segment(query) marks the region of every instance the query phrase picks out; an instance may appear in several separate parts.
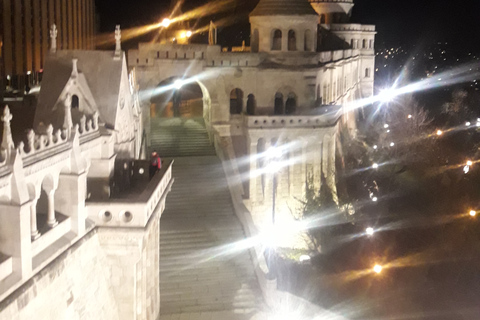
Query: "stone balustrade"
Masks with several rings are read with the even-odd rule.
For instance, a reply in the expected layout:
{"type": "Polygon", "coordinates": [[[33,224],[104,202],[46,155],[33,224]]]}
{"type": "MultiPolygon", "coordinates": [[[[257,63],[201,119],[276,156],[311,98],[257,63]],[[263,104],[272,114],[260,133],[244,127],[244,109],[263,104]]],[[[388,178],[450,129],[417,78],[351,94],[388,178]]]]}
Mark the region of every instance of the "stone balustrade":
{"type": "Polygon", "coordinates": [[[331,106],[325,106],[316,109],[321,115],[299,115],[287,116],[283,115],[271,116],[245,116],[244,121],[245,126],[251,129],[254,128],[293,128],[316,127],[332,126],[340,117],[342,112],[342,106],[333,105],[331,106]]]}
{"type": "Polygon", "coordinates": [[[331,24],[330,26],[330,30],[333,31],[354,31],[371,32],[375,32],[376,30],[375,25],[352,24],[331,24]]]}
{"type": "MultiPolygon", "coordinates": [[[[142,193],[124,196],[120,199],[111,198],[105,200],[93,201],[87,200],[86,205],[89,218],[94,221],[97,226],[120,227],[145,227],[151,216],[157,208],[162,212],[165,204],[165,198],[173,182],[172,175],[172,170],[173,160],[168,163],[164,164],[162,169],[149,181],[142,193]]],[[[142,174],[150,174],[141,167],[142,174]]]]}

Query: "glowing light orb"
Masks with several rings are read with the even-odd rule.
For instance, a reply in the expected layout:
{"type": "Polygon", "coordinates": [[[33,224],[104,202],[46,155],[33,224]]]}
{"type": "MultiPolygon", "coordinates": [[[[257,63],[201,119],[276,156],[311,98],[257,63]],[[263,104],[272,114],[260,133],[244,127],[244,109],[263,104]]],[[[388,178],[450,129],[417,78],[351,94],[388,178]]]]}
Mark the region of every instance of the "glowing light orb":
{"type": "Polygon", "coordinates": [[[413,116],[410,114],[406,117],[409,119],[412,119],[413,116]]]}
{"type": "Polygon", "coordinates": [[[390,133],[390,130],[385,131],[388,133],[390,133]]]}
{"type": "Polygon", "coordinates": [[[373,148],[375,150],[379,147],[376,145],[374,145],[373,148]]]}
{"type": "Polygon", "coordinates": [[[396,145],[394,144],[396,143],[392,142],[390,143],[390,147],[392,147],[396,145]]]}
{"type": "Polygon", "coordinates": [[[476,215],[476,211],[474,210],[470,210],[469,213],[470,216],[475,217],[476,215]]]}
{"type": "Polygon", "coordinates": [[[373,163],[372,168],[374,169],[376,169],[380,166],[376,163],[373,163]]]}
{"type": "Polygon", "coordinates": [[[471,123],[470,122],[466,122],[465,124],[467,127],[471,125],[471,123]]]}
{"type": "Polygon", "coordinates": [[[189,39],[192,35],[192,31],[187,31],[186,34],[186,35],[189,39]]]}
{"type": "Polygon", "coordinates": [[[436,134],[438,135],[436,136],[440,136],[444,133],[443,132],[442,130],[437,130],[436,134]]]}
{"type": "Polygon", "coordinates": [[[175,89],[179,90],[180,89],[181,89],[184,84],[184,81],[183,81],[179,79],[177,79],[176,81],[175,79],[173,86],[174,84],[175,89]]]}
{"type": "Polygon", "coordinates": [[[375,232],[373,228],[372,227],[368,227],[367,229],[366,227],[366,233],[368,236],[372,236],[374,233],[375,232]]]}
{"type": "Polygon", "coordinates": [[[395,91],[392,89],[383,89],[385,90],[381,90],[378,96],[379,100],[384,103],[387,103],[393,101],[396,96],[395,91]]]}
{"type": "Polygon", "coordinates": [[[372,201],[375,202],[379,201],[378,200],[378,198],[374,196],[373,198],[372,196],[372,201]]]}
{"type": "Polygon", "coordinates": [[[170,26],[171,22],[171,20],[167,18],[164,18],[160,24],[160,26],[167,28],[170,26]]]}
{"type": "Polygon", "coordinates": [[[179,37],[179,38],[183,39],[187,37],[187,36],[186,32],[182,32],[179,37]]]}
{"type": "Polygon", "coordinates": [[[474,163],[470,160],[469,159],[466,163],[467,166],[472,166],[473,164],[474,163]]]}
{"type": "Polygon", "coordinates": [[[480,127],[480,122],[476,122],[476,126],[479,127],[480,127]]]}
{"type": "Polygon", "coordinates": [[[390,126],[388,124],[384,124],[384,128],[388,128],[390,126]]]}
{"type": "Polygon", "coordinates": [[[312,258],[308,255],[302,255],[299,257],[299,261],[301,262],[310,261],[311,259],[312,258]]]}
{"type": "Polygon", "coordinates": [[[376,264],[373,269],[373,270],[376,274],[380,274],[382,272],[383,268],[381,265],[376,264]]]}

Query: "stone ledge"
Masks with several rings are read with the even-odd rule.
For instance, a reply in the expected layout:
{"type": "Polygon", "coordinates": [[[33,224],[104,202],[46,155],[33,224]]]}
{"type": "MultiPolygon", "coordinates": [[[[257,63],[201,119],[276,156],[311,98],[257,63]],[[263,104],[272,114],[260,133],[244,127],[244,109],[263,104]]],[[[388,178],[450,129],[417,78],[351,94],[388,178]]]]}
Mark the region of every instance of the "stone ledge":
{"type": "Polygon", "coordinates": [[[11,274],[13,270],[12,261],[12,257],[6,256],[0,253],[0,282],[11,274]]]}

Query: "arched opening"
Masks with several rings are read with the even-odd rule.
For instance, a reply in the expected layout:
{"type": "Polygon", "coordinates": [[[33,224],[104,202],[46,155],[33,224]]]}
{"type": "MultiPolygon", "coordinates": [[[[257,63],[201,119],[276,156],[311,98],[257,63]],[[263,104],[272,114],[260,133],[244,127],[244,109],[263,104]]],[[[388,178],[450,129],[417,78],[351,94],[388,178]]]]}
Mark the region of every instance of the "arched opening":
{"type": "Polygon", "coordinates": [[[367,68],[365,70],[365,78],[369,78],[370,76],[370,70],[371,69],[367,68]]]}
{"type": "Polygon", "coordinates": [[[274,108],[274,113],[275,115],[279,115],[284,114],[284,107],[283,94],[279,92],[278,91],[275,95],[274,108]]]}
{"type": "Polygon", "coordinates": [[[289,30],[288,33],[288,51],[295,51],[297,50],[296,41],[296,34],[294,30],[289,30]]]}
{"type": "Polygon", "coordinates": [[[230,93],[230,114],[241,114],[243,109],[243,92],[241,89],[235,88],[230,93]]]}
{"type": "Polygon", "coordinates": [[[285,114],[289,115],[295,113],[297,105],[296,99],[296,95],[293,93],[289,93],[288,97],[285,104],[285,114]]]}
{"type": "Polygon", "coordinates": [[[74,109],[79,109],[79,99],[77,95],[73,95],[72,97],[71,104],[71,108],[74,109]]]}
{"type": "Polygon", "coordinates": [[[249,115],[255,115],[256,103],[255,97],[253,94],[249,94],[247,100],[247,105],[246,107],[248,116],[249,115]]]}
{"type": "Polygon", "coordinates": [[[278,29],[275,29],[273,32],[272,42],[271,49],[272,51],[276,51],[281,50],[282,46],[282,31],[278,29]]]}
{"type": "Polygon", "coordinates": [[[252,52],[258,52],[259,50],[259,33],[258,29],[254,29],[252,36],[251,44],[251,48],[252,52]]]}
{"type": "Polygon", "coordinates": [[[365,49],[367,48],[367,40],[365,39],[363,39],[363,43],[362,48],[365,49]]]}
{"type": "Polygon", "coordinates": [[[162,117],[167,118],[176,117],[191,118],[204,117],[204,104],[205,100],[204,93],[200,84],[195,81],[185,81],[176,77],[172,77],[161,82],[154,91],[151,100],[151,117],[162,117]]]}
{"type": "Polygon", "coordinates": [[[304,46],[304,51],[312,51],[313,49],[313,39],[312,32],[311,30],[307,30],[305,31],[304,46]]]}

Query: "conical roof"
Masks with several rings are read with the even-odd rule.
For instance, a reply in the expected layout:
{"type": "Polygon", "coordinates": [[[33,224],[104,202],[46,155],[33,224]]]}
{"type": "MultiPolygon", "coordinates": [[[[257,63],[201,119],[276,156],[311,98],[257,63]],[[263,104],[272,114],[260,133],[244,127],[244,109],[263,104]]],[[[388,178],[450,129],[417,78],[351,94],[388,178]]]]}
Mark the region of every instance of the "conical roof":
{"type": "Polygon", "coordinates": [[[256,7],[250,14],[250,16],[260,16],[283,15],[317,15],[316,12],[308,1],[309,0],[260,0],[256,7]]]}

